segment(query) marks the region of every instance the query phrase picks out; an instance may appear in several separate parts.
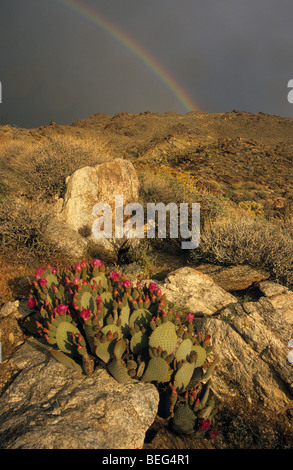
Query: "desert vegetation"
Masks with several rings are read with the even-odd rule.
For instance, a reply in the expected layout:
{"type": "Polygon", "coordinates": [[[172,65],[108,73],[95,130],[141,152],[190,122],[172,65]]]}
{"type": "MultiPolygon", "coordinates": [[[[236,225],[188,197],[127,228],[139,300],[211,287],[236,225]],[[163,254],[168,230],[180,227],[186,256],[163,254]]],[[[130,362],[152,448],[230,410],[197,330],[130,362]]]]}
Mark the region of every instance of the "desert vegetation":
{"type": "MultiPolygon", "coordinates": [[[[92,137],[80,138],[73,136],[56,136],[52,138],[37,141],[20,138],[5,140],[0,147],[0,248],[1,264],[8,272],[12,272],[14,266],[21,267],[22,272],[31,273],[40,263],[49,261],[53,259],[59,263],[66,262],[62,258],[62,253],[46,235],[46,228],[49,222],[53,220],[52,206],[62,196],[66,183],[66,178],[79,168],[105,162],[111,158],[103,146],[92,137]]],[[[12,298],[13,281],[8,275],[1,276],[0,303],[12,298]]]]}
{"type": "MultiPolygon", "coordinates": [[[[203,365],[210,350],[209,336],[201,336],[201,326],[192,333],[193,317],[200,321],[205,315],[198,306],[204,287],[191,310],[178,312],[175,302],[163,303],[159,285],[174,269],[184,266],[181,283],[186,285],[190,272],[194,272],[228,298],[239,299],[235,311],[226,306],[223,314],[216,305],[208,325],[215,327],[214,334],[235,335],[242,321],[237,323],[237,315],[245,319],[244,328],[259,316],[247,315],[243,303],[254,299],[250,308],[258,310],[258,297],[248,297],[246,290],[221,289],[206,276],[188,268],[206,264],[213,268],[246,265],[269,272],[270,279],[292,289],[293,227],[290,145],[280,147],[267,136],[261,141],[237,137],[240,128],[234,129],[233,137],[220,138],[202,125],[200,139],[190,131],[191,116],[187,116],[183,125],[174,114],[160,116],[147,113],[138,116],[121,113],[113,117],[98,115],[70,126],[43,126],[37,130],[25,131],[2,126],[0,137],[0,306],[9,301],[22,300],[32,312],[21,324],[23,330],[41,338],[53,346],[53,357],[67,366],[89,375],[102,364],[118,382],[127,383],[133,378],[147,382],[156,382],[165,408],[164,418],[176,433],[190,433],[211,438],[218,434],[214,413],[217,408],[209,389],[209,375],[218,361],[203,365]],[[95,244],[88,243],[82,258],[72,263],[56,240],[59,227],[58,215],[63,201],[68,177],[80,168],[110,161],[117,158],[128,160],[134,165],[139,181],[139,201],[144,208],[150,203],[177,204],[188,203],[190,230],[192,221],[192,203],[201,205],[200,244],[196,250],[181,250],[182,237],[174,239],[168,236],[170,223],[167,218],[167,238],[145,238],[124,252],[118,250],[109,266],[95,244]],[[183,333],[182,349],[177,350],[177,330],[183,333]],[[139,282],[148,278],[152,279],[148,287],[139,282]],[[156,123],[147,128],[154,117],[156,123]],[[170,118],[172,126],[166,124],[170,118]]],[[[284,389],[288,381],[286,365],[279,376],[280,356],[276,356],[276,378],[284,389]]],[[[77,237],[88,242],[91,236],[91,226],[84,225],[75,232],[77,237]]],[[[266,352],[268,344],[275,344],[275,340],[266,335],[254,339],[255,344],[263,343],[260,349],[266,352]]],[[[226,384],[234,387],[240,397],[241,385],[235,377],[226,384]]],[[[72,234],[72,240],[64,236],[65,243],[74,246],[76,240],[72,234]]],[[[239,337],[240,347],[245,347],[242,330],[239,337]]],[[[194,281],[190,280],[190,298],[194,289],[194,281]]],[[[258,332],[259,328],[251,324],[249,331],[258,332]]],[[[274,312],[279,326],[280,309],[274,312]]],[[[281,286],[282,294],[287,299],[287,290],[281,286]]],[[[232,353],[231,357],[240,357],[242,352],[232,353]]],[[[258,289],[260,296],[262,282],[257,281],[258,289]]],[[[271,365],[271,356],[263,363],[271,365]]],[[[258,347],[255,361],[260,360],[258,347]]],[[[239,367],[247,368],[240,359],[239,367]]],[[[244,375],[237,370],[236,378],[244,375]]]]}
{"type": "MultiPolygon", "coordinates": [[[[218,264],[225,266],[241,264],[247,264],[253,267],[268,269],[273,279],[291,288],[293,284],[293,265],[292,215],[279,216],[275,219],[270,219],[270,213],[266,213],[264,207],[258,202],[252,200],[236,203],[225,197],[214,193],[209,189],[198,183],[194,175],[180,171],[170,167],[159,167],[148,170],[142,168],[138,169],[140,177],[142,199],[146,203],[150,200],[167,204],[172,201],[178,204],[183,201],[190,204],[197,202],[201,204],[201,240],[199,248],[195,250],[190,250],[188,262],[193,264],[207,262],[218,264]]],[[[170,245],[179,247],[179,240],[161,240],[161,246],[170,250],[170,245]]],[[[156,240],[150,243],[157,247],[160,241],[156,240]]]]}
{"type": "MultiPolygon", "coordinates": [[[[3,136],[0,146],[0,252],[2,265],[9,266],[16,263],[29,270],[45,262],[65,263],[62,253],[46,235],[45,230],[54,215],[53,208],[57,200],[63,196],[67,177],[80,168],[97,164],[119,157],[132,160],[140,180],[140,201],[144,206],[149,202],[201,204],[201,242],[198,249],[184,254],[180,248],[181,239],[163,239],[144,240],[140,247],[119,261],[138,263],[146,276],[160,270],[157,263],[163,263],[161,253],[174,255],[184,263],[195,265],[200,262],[209,262],[223,265],[246,264],[269,269],[272,278],[292,288],[292,190],[290,180],[285,175],[286,160],[290,168],[288,153],[275,142],[269,145],[246,138],[217,138],[213,141],[204,141],[204,129],[199,140],[193,141],[189,125],[179,125],[176,116],[144,114],[137,116],[122,113],[112,118],[102,115],[97,115],[87,121],[78,121],[70,128],[49,126],[28,132],[14,129],[11,136],[9,126],[2,126],[3,136]],[[156,119],[156,133],[150,135],[148,125],[149,119],[156,119]],[[282,159],[279,172],[275,171],[277,158],[282,159]],[[261,179],[259,171],[261,164],[265,171],[261,179]],[[167,126],[168,118],[172,120],[171,128],[167,126]],[[288,186],[283,187],[286,179],[288,186]]],[[[7,285],[7,275],[0,281],[6,284],[0,289],[1,303],[11,296],[11,289],[7,285]]]]}

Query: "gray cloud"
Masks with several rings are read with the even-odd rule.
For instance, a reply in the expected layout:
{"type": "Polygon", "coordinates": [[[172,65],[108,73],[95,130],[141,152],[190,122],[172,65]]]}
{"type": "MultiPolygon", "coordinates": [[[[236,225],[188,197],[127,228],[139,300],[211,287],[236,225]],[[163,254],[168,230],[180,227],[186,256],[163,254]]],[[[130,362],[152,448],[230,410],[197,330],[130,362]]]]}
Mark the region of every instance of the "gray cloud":
{"type": "MultiPolygon", "coordinates": [[[[291,21],[293,16],[293,3],[289,0],[166,0],[142,2],[135,0],[83,0],[82,4],[91,6],[103,15],[152,55],[186,91],[202,110],[213,112],[222,112],[238,109],[254,112],[262,111],[293,118],[293,106],[287,102],[287,83],[293,76],[292,50],[293,46],[293,33],[291,21]]],[[[101,112],[111,115],[121,111],[140,112],[144,110],[186,112],[185,108],[171,90],[136,56],[98,26],[55,0],[11,0],[0,3],[0,42],[1,46],[0,79],[3,90],[3,102],[0,106],[0,116],[7,115],[9,121],[24,127],[37,127],[52,120],[65,124],[101,112]]]]}

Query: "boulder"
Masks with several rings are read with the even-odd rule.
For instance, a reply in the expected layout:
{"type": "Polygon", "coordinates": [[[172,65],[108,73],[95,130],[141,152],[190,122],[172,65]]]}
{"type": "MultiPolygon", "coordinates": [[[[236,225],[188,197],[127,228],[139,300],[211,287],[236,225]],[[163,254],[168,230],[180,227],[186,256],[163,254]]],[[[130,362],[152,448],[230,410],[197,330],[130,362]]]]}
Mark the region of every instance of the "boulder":
{"type": "MultiPolygon", "coordinates": [[[[139,245],[139,238],[129,238],[124,234],[123,238],[115,238],[115,195],[123,196],[123,206],[129,203],[137,201],[139,196],[139,183],[137,175],[131,162],[121,159],[115,160],[93,166],[84,167],[75,171],[72,175],[67,178],[64,198],[57,198],[55,204],[47,208],[51,215],[46,228],[45,236],[55,247],[56,253],[71,262],[76,262],[90,254],[94,257],[100,258],[109,263],[117,260],[121,252],[126,253],[139,245]],[[92,226],[98,216],[93,214],[93,208],[98,203],[108,203],[112,212],[113,237],[108,238],[104,237],[97,239],[92,232],[92,226]]],[[[124,224],[127,216],[123,220],[124,224]]]]}
{"type": "Polygon", "coordinates": [[[199,271],[189,267],[183,267],[171,272],[160,285],[163,294],[166,294],[167,299],[186,309],[191,313],[200,313],[208,315],[211,315],[231,303],[237,303],[237,299],[213,282],[212,278],[204,274],[199,271]]]}
{"type": "Polygon", "coordinates": [[[225,290],[230,292],[244,290],[248,288],[253,285],[265,280],[269,279],[270,273],[266,271],[259,269],[253,268],[248,265],[241,265],[224,267],[222,266],[210,264],[203,264],[196,267],[197,270],[211,277],[215,283],[225,290]]]}
{"type": "MultiPolygon", "coordinates": [[[[195,314],[194,327],[204,335],[210,335],[214,354],[220,357],[219,365],[212,376],[212,389],[219,401],[219,427],[223,436],[214,444],[220,448],[254,448],[260,446],[271,448],[277,445],[293,448],[292,422],[293,418],[293,365],[288,361],[289,345],[293,337],[293,328],[288,312],[293,306],[292,291],[281,285],[265,281],[259,285],[263,296],[256,301],[241,302],[213,282],[211,278],[192,268],[187,267],[171,272],[165,280],[157,283],[169,301],[179,304],[184,310],[195,314]]],[[[142,448],[145,435],[155,418],[159,399],[157,390],[154,385],[133,381],[125,385],[119,384],[103,370],[96,370],[92,376],[88,377],[68,369],[56,362],[49,352],[47,346],[30,337],[24,344],[22,338],[18,337],[18,347],[0,367],[0,374],[6,366],[6,382],[2,387],[0,402],[2,413],[0,419],[0,448],[93,448],[97,449],[124,448],[142,448]]],[[[27,313],[21,305],[11,303],[2,309],[2,325],[8,325],[8,320],[16,322],[27,313]]],[[[182,438],[179,445],[169,433],[165,444],[159,448],[191,448],[200,448],[200,445],[182,438]]]]}
{"type": "Polygon", "coordinates": [[[249,403],[253,402],[267,409],[269,413],[278,414],[282,413],[285,417],[288,410],[292,410],[293,382],[292,367],[287,359],[288,351],[287,344],[292,335],[292,331],[285,319],[281,317],[268,302],[259,301],[231,305],[224,309],[218,317],[199,319],[196,326],[205,334],[209,334],[213,339],[214,350],[220,357],[220,368],[213,378],[213,390],[222,399],[234,397],[238,400],[243,397],[249,403]]]}
{"type": "Polygon", "coordinates": [[[71,228],[66,225],[62,220],[58,220],[58,218],[53,218],[48,221],[45,234],[50,241],[54,243],[57,253],[61,253],[63,258],[72,261],[70,262],[78,261],[83,258],[86,252],[88,244],[88,241],[77,232],[71,228]]]}
{"type": "Polygon", "coordinates": [[[89,224],[91,226],[96,217],[92,215],[94,205],[100,202],[109,204],[114,212],[115,202],[115,195],[123,195],[123,200],[125,204],[137,201],[138,199],[139,183],[137,175],[131,162],[121,159],[115,159],[115,160],[97,165],[92,167],[88,166],[77,170],[67,179],[67,184],[62,211],[64,219],[69,227],[77,231],[89,224]]]}
{"type": "Polygon", "coordinates": [[[13,356],[9,362],[14,371],[14,379],[2,394],[0,400],[1,413],[0,420],[0,448],[5,449],[138,449],[142,448],[147,430],[154,420],[158,409],[159,395],[154,385],[135,381],[122,385],[117,382],[103,369],[97,370],[89,377],[65,367],[54,359],[47,347],[31,337],[13,356]]]}
{"type": "Polygon", "coordinates": [[[269,302],[273,307],[279,314],[280,316],[284,317],[289,324],[293,326],[293,292],[287,288],[279,284],[268,281],[266,281],[259,284],[260,291],[265,295],[269,302]]]}

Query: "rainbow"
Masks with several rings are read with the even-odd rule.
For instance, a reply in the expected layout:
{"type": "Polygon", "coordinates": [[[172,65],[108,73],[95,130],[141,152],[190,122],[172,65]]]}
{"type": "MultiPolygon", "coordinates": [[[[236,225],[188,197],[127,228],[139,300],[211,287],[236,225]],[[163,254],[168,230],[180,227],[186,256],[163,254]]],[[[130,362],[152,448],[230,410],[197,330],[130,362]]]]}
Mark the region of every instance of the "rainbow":
{"type": "Polygon", "coordinates": [[[184,89],[158,61],[152,56],[133,39],[122,30],[103,16],[100,12],[79,0],[56,0],[56,2],[65,6],[88,20],[92,23],[98,26],[104,31],[116,40],[141,61],[156,77],[160,79],[163,83],[177,99],[181,104],[186,112],[187,112],[199,109],[184,89]]]}

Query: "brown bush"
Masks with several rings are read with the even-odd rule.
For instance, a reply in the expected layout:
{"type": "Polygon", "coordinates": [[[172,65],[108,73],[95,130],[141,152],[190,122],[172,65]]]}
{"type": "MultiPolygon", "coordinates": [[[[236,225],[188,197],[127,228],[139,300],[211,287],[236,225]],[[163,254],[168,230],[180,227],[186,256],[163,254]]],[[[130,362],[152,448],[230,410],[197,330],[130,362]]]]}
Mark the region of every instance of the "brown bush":
{"type": "Polygon", "coordinates": [[[37,202],[28,201],[24,198],[13,198],[9,197],[4,199],[0,205],[0,254],[6,256],[11,256],[13,260],[20,260],[25,263],[37,260],[43,261],[59,255],[55,247],[53,242],[46,237],[46,228],[50,217],[51,217],[45,205],[37,202]]]}
{"type": "Polygon", "coordinates": [[[190,255],[191,261],[206,261],[218,264],[229,265],[245,264],[266,269],[271,273],[272,278],[290,288],[293,288],[293,242],[292,238],[278,227],[267,221],[262,219],[240,218],[229,218],[219,219],[206,225],[201,235],[200,245],[198,249],[191,251],[190,255]]]}
{"type": "Polygon", "coordinates": [[[16,142],[10,142],[1,148],[0,157],[0,177],[13,194],[24,195],[32,199],[40,197],[44,200],[48,200],[53,197],[61,197],[64,191],[66,183],[66,178],[79,168],[95,165],[107,161],[111,158],[103,146],[95,141],[90,139],[81,139],[70,136],[56,136],[52,140],[41,143],[35,143],[22,141],[16,142]]]}

